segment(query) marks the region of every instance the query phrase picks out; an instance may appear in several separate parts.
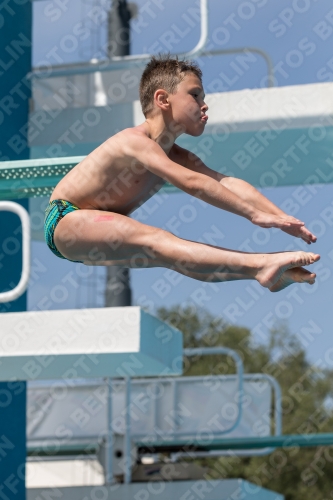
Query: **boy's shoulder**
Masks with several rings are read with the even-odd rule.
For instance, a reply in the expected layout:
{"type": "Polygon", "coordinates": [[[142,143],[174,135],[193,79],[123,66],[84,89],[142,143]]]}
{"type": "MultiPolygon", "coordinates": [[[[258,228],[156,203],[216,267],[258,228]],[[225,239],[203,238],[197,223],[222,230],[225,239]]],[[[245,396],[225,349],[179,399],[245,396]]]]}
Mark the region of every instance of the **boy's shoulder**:
{"type": "Polygon", "coordinates": [[[129,127],[122,130],[117,133],[109,138],[108,141],[114,141],[124,146],[129,146],[132,144],[136,145],[145,143],[154,142],[148,136],[145,132],[143,128],[139,126],[132,126],[134,127],[129,127]]]}
{"type": "Polygon", "coordinates": [[[147,136],[142,129],[137,126],[132,126],[134,127],[129,127],[121,130],[119,131],[114,135],[109,138],[110,141],[110,139],[123,140],[129,140],[132,138],[141,137],[145,136],[148,138],[147,136]]]}
{"type": "MultiPolygon", "coordinates": [[[[139,126],[130,127],[122,130],[109,139],[116,139],[118,143],[123,145],[126,149],[130,149],[138,147],[143,147],[145,143],[147,146],[149,143],[157,145],[155,141],[148,136],[145,130],[141,125],[137,125],[139,126]]],[[[191,154],[188,150],[174,143],[171,148],[167,155],[171,160],[184,166],[187,162],[189,157],[191,154]]]]}

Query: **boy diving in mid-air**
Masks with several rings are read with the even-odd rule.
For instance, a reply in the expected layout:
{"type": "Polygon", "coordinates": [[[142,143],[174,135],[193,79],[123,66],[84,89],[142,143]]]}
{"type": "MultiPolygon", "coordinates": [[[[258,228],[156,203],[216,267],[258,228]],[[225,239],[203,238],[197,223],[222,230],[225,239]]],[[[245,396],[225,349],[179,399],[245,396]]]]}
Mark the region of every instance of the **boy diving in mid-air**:
{"type": "Polygon", "coordinates": [[[126,129],[109,138],[69,172],[55,188],[46,211],[45,236],[48,246],[57,256],[89,265],[123,265],[131,268],[166,267],[198,280],[218,282],[245,279],[254,279],[274,293],[295,282],[314,284],[316,275],[303,268],[319,260],[320,255],[303,251],[272,253],[246,253],[182,239],[167,231],[141,223],[130,218],[130,214],[168,182],[187,193],[219,208],[246,218],[254,224],[264,228],[276,227],[295,237],[299,237],[309,244],[317,240],[300,220],[286,214],[245,181],[227,176],[210,169],[196,156],[174,142],[183,133],[199,137],[203,132],[208,119],[202,84],[202,72],[195,63],[161,55],[152,58],[145,68],[140,83],[140,100],[145,120],[141,125],[126,129]]]}

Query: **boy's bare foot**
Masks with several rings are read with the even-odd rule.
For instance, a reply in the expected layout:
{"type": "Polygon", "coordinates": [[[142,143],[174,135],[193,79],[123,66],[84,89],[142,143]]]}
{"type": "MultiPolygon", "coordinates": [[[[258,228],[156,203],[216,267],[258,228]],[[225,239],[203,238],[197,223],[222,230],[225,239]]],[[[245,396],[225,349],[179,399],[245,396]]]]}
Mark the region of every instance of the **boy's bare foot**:
{"type": "Polygon", "coordinates": [[[286,252],[270,254],[262,254],[258,255],[258,270],[256,273],[255,277],[263,287],[271,288],[279,281],[283,273],[290,269],[305,266],[312,264],[320,259],[319,254],[308,253],[301,251],[295,252],[286,252]]]}
{"type": "Polygon", "coordinates": [[[316,274],[312,273],[305,269],[301,267],[297,267],[295,268],[289,269],[283,273],[278,281],[271,287],[268,289],[272,292],[277,292],[282,290],[290,285],[294,283],[307,283],[311,285],[315,283],[316,274]]]}

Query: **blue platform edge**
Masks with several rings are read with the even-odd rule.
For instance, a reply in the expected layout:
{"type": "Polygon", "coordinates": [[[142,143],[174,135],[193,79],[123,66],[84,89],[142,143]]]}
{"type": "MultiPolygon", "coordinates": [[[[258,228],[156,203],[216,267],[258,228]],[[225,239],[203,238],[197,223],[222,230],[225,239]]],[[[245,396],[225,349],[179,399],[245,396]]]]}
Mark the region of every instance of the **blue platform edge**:
{"type": "MultiPolygon", "coordinates": [[[[143,482],[124,484],[115,484],[111,486],[88,486],[56,488],[62,500],[81,500],[85,498],[92,498],[96,497],[95,490],[103,491],[103,498],[110,500],[150,499],[155,498],[159,500],[171,500],[169,499],[189,500],[284,500],[284,496],[250,482],[240,479],[233,479],[213,480],[200,479],[189,481],[171,481],[147,483],[143,482]],[[151,490],[155,492],[152,496],[151,490]],[[152,485],[150,490],[149,485],[152,485]]],[[[27,489],[27,500],[40,500],[41,490],[45,496],[53,490],[45,488],[41,489],[27,489]]]]}
{"type": "Polygon", "coordinates": [[[140,326],[141,332],[147,329],[149,330],[150,334],[149,336],[141,335],[141,343],[140,347],[146,354],[155,358],[158,363],[159,359],[165,366],[159,376],[178,375],[182,375],[183,371],[183,335],[179,330],[141,309],[140,326]]]}

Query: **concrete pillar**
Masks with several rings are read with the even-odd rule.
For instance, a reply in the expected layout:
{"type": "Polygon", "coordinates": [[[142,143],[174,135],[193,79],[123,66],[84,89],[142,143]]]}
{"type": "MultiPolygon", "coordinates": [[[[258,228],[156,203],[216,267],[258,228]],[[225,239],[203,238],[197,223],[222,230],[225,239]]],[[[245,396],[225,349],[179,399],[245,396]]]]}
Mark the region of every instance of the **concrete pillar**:
{"type": "MultiPolygon", "coordinates": [[[[109,57],[118,56],[125,56],[130,54],[130,20],[135,10],[133,4],[128,5],[127,0],[113,0],[111,9],[109,13],[108,22],[109,57]]],[[[105,295],[105,305],[109,307],[131,306],[132,302],[132,295],[130,285],[130,274],[129,269],[121,266],[109,266],[107,269],[107,281],[105,295]]]]}

